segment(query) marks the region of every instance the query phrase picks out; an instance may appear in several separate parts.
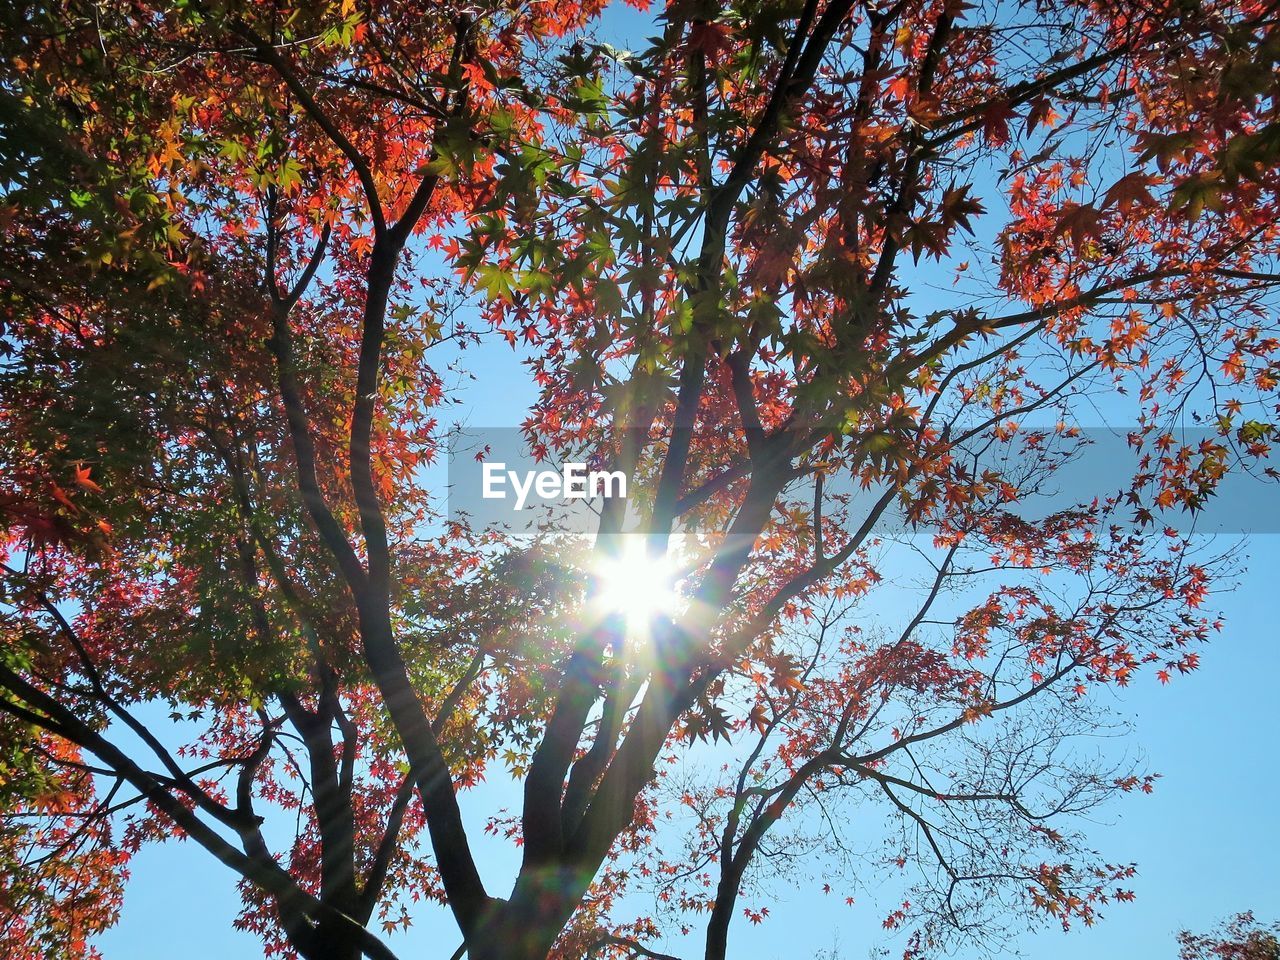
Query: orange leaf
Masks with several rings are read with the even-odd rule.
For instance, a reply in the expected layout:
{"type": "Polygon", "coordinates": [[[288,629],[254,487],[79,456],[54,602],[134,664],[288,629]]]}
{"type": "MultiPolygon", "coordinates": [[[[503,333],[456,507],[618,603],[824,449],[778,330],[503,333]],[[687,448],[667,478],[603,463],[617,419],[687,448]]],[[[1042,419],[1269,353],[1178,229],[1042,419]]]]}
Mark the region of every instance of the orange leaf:
{"type": "Polygon", "coordinates": [[[102,493],[102,489],[97,483],[90,479],[90,469],[77,463],[75,467],[75,482],[80,486],[93,492],[102,493]]]}
{"type": "Polygon", "coordinates": [[[64,490],[51,480],[50,487],[54,499],[73,512],[78,512],[78,508],[75,505],[69,498],[64,490]]]}

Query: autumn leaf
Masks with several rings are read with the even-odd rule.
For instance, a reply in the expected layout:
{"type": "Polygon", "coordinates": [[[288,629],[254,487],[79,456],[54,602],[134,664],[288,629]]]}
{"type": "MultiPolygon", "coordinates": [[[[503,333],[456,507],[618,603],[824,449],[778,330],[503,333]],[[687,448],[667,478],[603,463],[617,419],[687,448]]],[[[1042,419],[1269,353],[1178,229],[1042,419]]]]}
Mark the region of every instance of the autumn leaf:
{"type": "Polygon", "coordinates": [[[96,493],[103,493],[102,488],[90,478],[90,469],[79,464],[75,464],[75,482],[83,488],[96,493]]]}

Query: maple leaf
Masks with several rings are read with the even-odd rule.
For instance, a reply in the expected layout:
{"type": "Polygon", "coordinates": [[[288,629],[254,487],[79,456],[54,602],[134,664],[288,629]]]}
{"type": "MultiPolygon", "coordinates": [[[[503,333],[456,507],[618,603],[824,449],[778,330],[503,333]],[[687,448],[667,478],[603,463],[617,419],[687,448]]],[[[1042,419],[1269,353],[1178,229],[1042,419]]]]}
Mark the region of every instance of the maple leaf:
{"type": "Polygon", "coordinates": [[[943,193],[939,208],[943,225],[948,231],[957,226],[971,235],[975,232],[970,217],[982,216],[986,211],[980,201],[968,195],[972,185],[958,185],[952,184],[943,193]]]}
{"type": "Polygon", "coordinates": [[[1109,188],[1104,198],[1103,209],[1116,205],[1122,212],[1136,206],[1150,206],[1154,201],[1148,188],[1152,181],[1150,175],[1136,171],[1125,175],[1109,188]]]}
{"type": "Polygon", "coordinates": [[[718,63],[726,51],[731,48],[733,42],[731,32],[727,24],[717,21],[696,21],[689,29],[689,49],[702,51],[712,63],[718,63]]]}
{"type": "Polygon", "coordinates": [[[54,482],[50,481],[49,486],[49,490],[56,501],[74,513],[78,513],[79,509],[70,499],[62,488],[54,482]]]}
{"type": "Polygon", "coordinates": [[[1057,122],[1059,116],[1053,108],[1051,98],[1040,96],[1031,101],[1030,108],[1027,114],[1025,129],[1028,134],[1032,133],[1036,127],[1041,125],[1051,127],[1057,122]]]}
{"type": "Polygon", "coordinates": [[[981,117],[984,139],[987,144],[993,146],[998,146],[1008,143],[1010,136],[1008,123],[1018,115],[1009,102],[997,100],[988,105],[984,110],[981,117]]]}
{"type": "Polygon", "coordinates": [[[99,493],[103,492],[102,488],[96,483],[90,479],[90,469],[79,464],[75,464],[75,482],[82,487],[93,492],[99,493]]]}
{"type": "Polygon", "coordinates": [[[1055,229],[1055,235],[1069,235],[1074,249],[1078,252],[1087,241],[1101,237],[1101,212],[1090,204],[1070,204],[1064,207],[1055,229]]]}

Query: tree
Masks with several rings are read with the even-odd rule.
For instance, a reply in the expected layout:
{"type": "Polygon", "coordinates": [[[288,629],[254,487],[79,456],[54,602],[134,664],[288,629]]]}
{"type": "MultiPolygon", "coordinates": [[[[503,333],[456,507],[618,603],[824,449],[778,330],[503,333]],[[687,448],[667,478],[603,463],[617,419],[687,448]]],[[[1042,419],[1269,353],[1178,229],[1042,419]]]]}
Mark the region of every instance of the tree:
{"type": "Polygon", "coordinates": [[[1280,956],[1280,943],[1275,925],[1258,924],[1251,912],[1244,912],[1224,923],[1211,935],[1199,935],[1183,930],[1178,937],[1182,960],[1267,960],[1280,956]]]}
{"type": "Polygon", "coordinates": [[[1057,822],[1150,780],[1063,749],[1092,723],[1090,687],[1192,669],[1215,620],[1203,611],[1210,568],[1162,525],[1162,510],[1202,506],[1230,467],[1264,458],[1275,431],[1276,11],[1259,3],[966,5],[954,2],[670,4],[648,49],[630,54],[591,41],[598,4],[338,4],[15,4],[4,32],[3,375],[5,578],[2,662],[7,940],[15,954],[85,956],[91,935],[113,921],[127,857],[148,841],[185,836],[239,875],[246,906],[240,921],[275,951],[311,958],[393,957],[386,940],[423,896],[448,906],[472,960],[646,954],[658,919],[621,917],[636,876],[658,876],[660,901],[708,915],[707,957],[724,957],[732,914],[781,829],[837,834],[804,818],[805,802],[873,792],[908,829],[890,861],[921,864],[920,895],[885,918],[919,952],[1022,908],[1089,923],[1133,868],[1101,862],[1057,822]],[[598,561],[552,535],[529,545],[440,516],[421,473],[437,452],[450,348],[475,346],[486,327],[525,349],[542,395],[525,428],[540,453],[591,456],[631,475],[631,501],[604,504],[593,550],[607,557],[635,511],[650,556],[678,552],[682,606],[633,636],[616,615],[593,616],[598,561]],[[1129,390],[1139,468],[1125,490],[1035,519],[1026,505],[1074,446],[1074,417],[1091,389],[1129,390]],[[521,843],[521,865],[505,897],[484,886],[461,811],[468,787],[495,768],[523,784],[522,809],[487,825],[521,843]],[[899,625],[845,631],[880,591],[895,515],[914,533],[899,548],[935,553],[917,608],[899,625]],[[739,750],[721,779],[676,791],[667,757],[704,757],[707,737],[739,750]],[[694,812],[682,860],[664,858],[660,811],[694,812]],[[1172,425],[1195,414],[1212,429],[1203,443],[1180,443],[1172,425]],[[468,288],[485,300],[479,329],[453,309],[468,288]],[[947,297],[925,286],[953,268],[958,282],[947,297]],[[149,719],[161,703],[174,722],[162,735],[149,719]]]}

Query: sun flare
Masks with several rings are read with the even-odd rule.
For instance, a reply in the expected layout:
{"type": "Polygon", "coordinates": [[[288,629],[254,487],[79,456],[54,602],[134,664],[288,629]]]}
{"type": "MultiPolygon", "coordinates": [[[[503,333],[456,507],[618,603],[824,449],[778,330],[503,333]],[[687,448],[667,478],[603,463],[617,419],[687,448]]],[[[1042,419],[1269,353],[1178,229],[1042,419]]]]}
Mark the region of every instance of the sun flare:
{"type": "Polygon", "coordinates": [[[595,603],[603,615],[621,615],[630,631],[645,628],[657,617],[673,615],[677,606],[676,572],[670,553],[655,557],[648,554],[644,536],[627,536],[615,551],[601,559],[596,566],[597,588],[595,603]]]}

